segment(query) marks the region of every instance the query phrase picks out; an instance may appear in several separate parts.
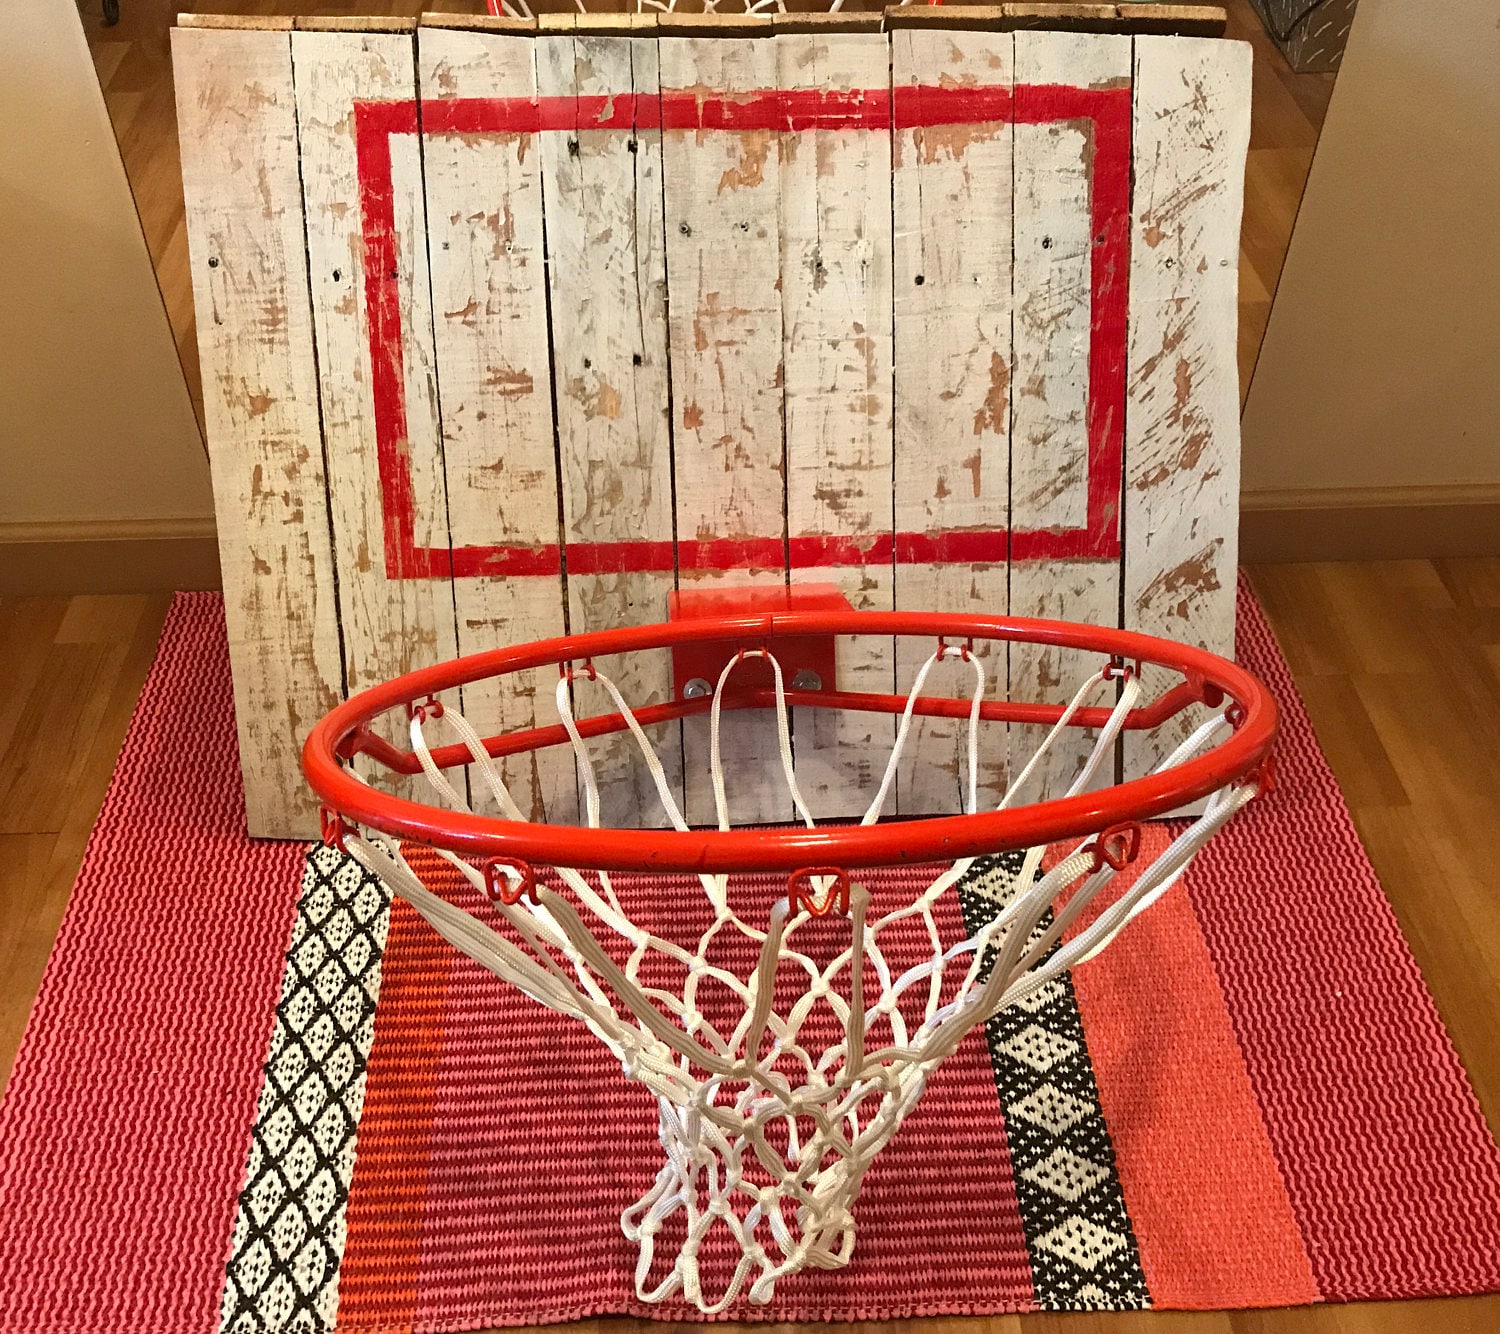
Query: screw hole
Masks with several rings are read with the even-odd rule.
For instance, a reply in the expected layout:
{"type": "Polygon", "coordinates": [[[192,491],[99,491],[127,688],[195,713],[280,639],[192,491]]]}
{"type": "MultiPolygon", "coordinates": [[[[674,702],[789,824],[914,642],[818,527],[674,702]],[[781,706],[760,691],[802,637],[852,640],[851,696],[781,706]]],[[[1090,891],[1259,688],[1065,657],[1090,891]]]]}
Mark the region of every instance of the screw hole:
{"type": "Polygon", "coordinates": [[[924,285],[925,281],[925,275],[917,274],[914,279],[915,285],[920,286],[924,285]]]}
{"type": "Polygon", "coordinates": [[[219,261],[217,257],[209,257],[207,263],[209,268],[217,268],[219,265],[219,261]]]}

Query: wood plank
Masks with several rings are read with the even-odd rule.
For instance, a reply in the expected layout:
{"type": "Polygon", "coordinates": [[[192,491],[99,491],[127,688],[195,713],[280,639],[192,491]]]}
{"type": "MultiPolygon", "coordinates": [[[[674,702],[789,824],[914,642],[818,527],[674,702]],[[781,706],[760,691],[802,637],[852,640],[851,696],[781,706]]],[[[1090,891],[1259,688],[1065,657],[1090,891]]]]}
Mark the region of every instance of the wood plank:
{"type": "MultiPolygon", "coordinates": [[[[1091,206],[1111,167],[1128,174],[1128,163],[1105,161],[1105,136],[1054,88],[1128,89],[1131,75],[1131,39],[1116,35],[1018,31],[1015,37],[1016,119],[1014,157],[1014,378],[1011,405],[1011,521],[1013,533],[1078,533],[1090,530],[1090,432],[1117,432],[1123,415],[1123,401],[1101,418],[1090,413],[1092,395],[1114,392],[1114,384],[1092,357],[1091,331],[1096,323],[1122,338],[1127,274],[1094,260],[1109,231],[1127,226],[1123,215],[1098,225],[1091,206]]],[[[1107,557],[1011,557],[1010,610],[1014,615],[1118,626],[1120,562],[1117,546],[1107,557]]],[[[1017,701],[1065,703],[1102,663],[1100,655],[1020,643],[1010,649],[1010,696],[1017,701]]],[[[1072,728],[1058,739],[1019,798],[1034,801],[1064,795],[1095,746],[1096,732],[1072,728]]],[[[1048,728],[1016,725],[1009,730],[1014,761],[1023,765],[1045,739],[1048,728]]],[[[1118,541],[1119,484],[1117,478],[1109,502],[1108,527],[1118,541]]],[[[1115,765],[1112,756],[1096,771],[1094,787],[1114,783],[1115,765]]],[[[1102,689],[1088,701],[1096,705],[1110,698],[1102,689]]]]}
{"type": "Polygon", "coordinates": [[[6,980],[0,991],[0,1093],[4,1090],[41,980],[48,954],[62,916],[71,879],[65,882],[48,874],[58,837],[54,834],[0,834],[0,976],[6,980]]]}
{"type": "Polygon", "coordinates": [[[88,759],[91,739],[99,723],[98,712],[120,670],[124,649],[116,645],[96,643],[53,643],[44,661],[44,668],[27,699],[21,724],[10,739],[8,775],[0,784],[0,834],[56,833],[68,819],[66,787],[77,779],[88,759]],[[38,780],[48,770],[58,770],[66,779],[62,789],[52,789],[38,780]]]}
{"type": "MultiPolygon", "coordinates": [[[[895,524],[898,532],[1006,531],[1009,520],[1009,390],[1011,357],[1012,127],[1008,118],[962,126],[901,126],[902,117],[920,113],[920,95],[907,90],[946,83],[1009,89],[1013,81],[1013,37],[1007,33],[975,32],[961,37],[935,29],[903,28],[892,32],[892,76],[898,125],[893,137],[893,267],[895,326],[895,524]]],[[[1008,608],[1008,549],[1002,540],[992,559],[966,564],[897,564],[894,602],[899,609],[1004,615],[1008,608]]],[[[967,724],[944,719],[922,719],[913,726],[898,776],[898,807],[903,816],[960,810],[967,724]]],[[[1007,767],[1006,732],[994,725],[982,731],[979,804],[994,806],[1005,792],[1007,767]]],[[[986,673],[986,698],[1003,698],[1007,672],[1004,648],[983,643],[977,651],[986,673]]],[[[944,663],[929,675],[928,693],[970,693],[972,674],[966,664],[944,663]]],[[[903,639],[897,649],[897,690],[909,690],[918,666],[936,646],[903,639]]]]}
{"type": "Polygon", "coordinates": [[[287,32],[200,29],[175,29],[172,38],[189,249],[204,386],[241,767],[245,781],[247,824],[252,837],[311,837],[317,832],[317,803],[301,778],[299,751],[308,728],[337,702],[344,687],[310,314],[290,36],[287,32]]]}
{"type": "MultiPolygon", "coordinates": [[[[534,39],[510,34],[425,29],[419,38],[427,199],[439,399],[455,577],[451,584],[460,653],[559,635],[565,627],[561,573],[487,574],[477,553],[497,547],[556,549],[558,486],[550,383],[540,154],[537,133],[464,132],[448,118],[452,103],[468,99],[535,97],[534,39]]],[[[483,735],[555,722],[555,672],[535,670],[464,687],[462,709],[483,735]]],[[[502,773],[519,806],[533,818],[562,824],[577,819],[576,779],[570,750],[557,748],[504,759],[502,773]]]]}
{"type": "Polygon", "coordinates": [[[67,609],[67,601],[56,598],[29,597],[0,600],[0,643],[5,644],[5,652],[0,655],[0,754],[7,749],[18,728],[24,723],[30,692],[45,669],[46,658],[63,624],[67,609]]]}
{"type": "MultiPolygon", "coordinates": [[[[1207,39],[1143,36],[1135,39],[1134,151],[1135,173],[1127,377],[1124,623],[1127,628],[1199,645],[1227,657],[1234,652],[1239,460],[1237,369],[1235,356],[1237,271],[1245,159],[1249,135],[1251,54],[1248,45],[1207,39]]],[[[1168,754],[1201,716],[1190,709],[1152,733],[1128,733],[1123,747],[1126,778],[1146,772],[1168,754]]],[[[1163,684],[1166,673],[1148,673],[1146,684],[1153,690],[1163,684]]]]}
{"type": "MultiPolygon", "coordinates": [[[[454,607],[447,579],[434,572],[427,554],[449,546],[442,455],[433,385],[432,328],[420,156],[415,133],[414,39],[407,33],[295,32],[292,36],[313,316],[347,687],[351,693],[455,655],[454,607]],[[396,108],[363,119],[355,103],[396,108]]],[[[434,796],[425,778],[395,779],[376,764],[358,760],[361,774],[381,787],[425,802],[434,796]]],[[[390,713],[375,723],[381,734],[405,747],[410,744],[406,717],[390,713]]]]}
{"type": "MultiPolygon", "coordinates": [[[[866,550],[893,530],[892,420],[891,153],[889,133],[861,128],[795,128],[779,137],[788,540],[836,538],[866,550]]],[[[862,814],[879,783],[894,734],[893,718],[813,708],[795,714],[792,727],[799,784],[815,817],[846,817],[862,814]]],[[[776,37],[780,88],[838,92],[888,88],[890,50],[883,34],[833,30],[776,37]]],[[[858,611],[893,609],[893,568],[888,556],[862,565],[818,566],[793,561],[792,581],[835,583],[858,611]]],[[[838,641],[838,689],[888,693],[894,689],[894,642],[852,635],[838,641]]]]}
{"type": "Polygon", "coordinates": [[[537,19],[504,15],[424,12],[419,19],[421,27],[455,29],[488,32],[526,34],[534,33],[537,29],[537,19]]]}
{"type": "MultiPolygon", "coordinates": [[[[540,135],[562,500],[564,539],[568,545],[604,542],[673,542],[673,522],[666,322],[666,284],[660,128],[654,115],[648,128],[590,129],[581,109],[577,127],[540,135]]],[[[659,88],[656,43],[623,36],[568,35],[537,38],[537,89],[542,97],[578,98],[641,95],[654,100],[659,88]]],[[[573,633],[663,621],[675,576],[668,570],[568,573],[569,626],[573,633]]],[[[633,737],[624,733],[591,742],[590,751],[600,786],[602,824],[659,826],[667,823],[653,780],[633,737]]],[[[661,652],[608,655],[595,660],[633,707],[666,702],[672,695],[670,656],[661,652]]],[[[682,760],[681,725],[655,728],[654,742],[680,805],[682,760]]],[[[605,692],[579,680],[574,691],[578,715],[615,709],[605,692]]]]}
{"type": "MultiPolygon", "coordinates": [[[[174,29],[236,31],[290,31],[294,25],[291,16],[270,15],[206,14],[180,13],[176,17],[174,29]]],[[[174,37],[174,65],[176,60],[176,42],[174,37]]]]}
{"type": "Polygon", "coordinates": [[[1222,36],[1227,24],[1227,12],[1220,6],[1167,4],[1043,3],[965,4],[931,7],[912,4],[887,7],[883,16],[887,30],[909,27],[999,31],[1037,30],[1134,34],[1143,33],[1207,36],[1222,36]]]}
{"type": "MultiPolygon", "coordinates": [[[[750,552],[748,568],[713,569],[680,559],[679,580],[683,588],[723,584],[779,584],[785,582],[785,513],[780,276],[779,164],[774,130],[667,129],[662,143],[667,252],[677,534],[680,543],[708,544],[768,538],[769,548],[750,552]]],[[[776,88],[776,44],[751,37],[671,37],[663,15],[659,71],[663,92],[708,89],[728,95],[776,88]]],[[[729,814],[736,823],[788,819],[792,810],[776,760],[775,726],[768,712],[725,714],[722,735],[726,770],[733,777],[729,814]]],[[[685,792],[690,823],[713,822],[707,719],[701,716],[684,725],[685,792]]]]}
{"type": "MultiPolygon", "coordinates": [[[[690,12],[685,9],[659,13],[657,21],[661,37],[681,38],[702,36],[739,40],[744,37],[769,36],[773,33],[773,22],[770,14],[708,10],[690,12]]],[[[705,81],[704,86],[716,90],[721,86],[713,81],[705,81]]]]}

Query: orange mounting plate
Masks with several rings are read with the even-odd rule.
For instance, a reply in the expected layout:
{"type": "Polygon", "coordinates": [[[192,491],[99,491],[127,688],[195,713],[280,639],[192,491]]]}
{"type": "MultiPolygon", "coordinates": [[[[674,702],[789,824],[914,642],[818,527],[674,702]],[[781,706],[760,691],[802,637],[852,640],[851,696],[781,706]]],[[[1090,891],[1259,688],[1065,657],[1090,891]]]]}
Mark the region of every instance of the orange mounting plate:
{"type": "MultiPolygon", "coordinates": [[[[854,609],[837,586],[824,582],[792,585],[718,587],[676,590],[668,594],[668,620],[677,621],[821,611],[849,612],[854,609]]],[[[742,651],[766,647],[750,635],[735,640],[687,642],[672,647],[674,698],[680,700],[710,697],[725,667],[742,651]]],[[[837,688],[836,635],[830,634],[776,636],[775,653],[787,689],[818,690],[837,688]]],[[[752,690],[771,688],[775,684],[771,664],[763,658],[753,658],[740,665],[723,691],[726,708],[752,690]]]]}

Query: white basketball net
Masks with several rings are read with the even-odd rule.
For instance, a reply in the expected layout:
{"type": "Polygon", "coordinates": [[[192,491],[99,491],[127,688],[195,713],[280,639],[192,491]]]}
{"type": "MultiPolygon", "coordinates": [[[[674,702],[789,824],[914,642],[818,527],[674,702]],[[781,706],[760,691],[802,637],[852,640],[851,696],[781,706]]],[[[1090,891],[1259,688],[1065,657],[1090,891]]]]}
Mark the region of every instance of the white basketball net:
{"type": "MultiPolygon", "coordinates": [[[[698,876],[712,922],[695,943],[661,938],[632,923],[607,873],[554,868],[569,894],[539,885],[513,905],[491,899],[513,934],[504,935],[428,890],[393,844],[351,831],[346,848],[456,947],[542,1004],[585,1024],[657,1099],[664,1162],[653,1186],[621,1215],[623,1232],[639,1245],[636,1294],[653,1303],[679,1292],[706,1313],[721,1311],[747,1289],[750,1302],[769,1302],[776,1281],[805,1267],[836,1268],[848,1263],[856,1240],[852,1207],[866,1170],[920,1098],[928,1076],[972,1029],[1096,954],[1176,881],[1199,848],[1256,794],[1254,783],[1226,787],[1091,923],[1063,936],[1117,873],[1088,840],[1043,871],[1044,847],[1027,850],[1013,894],[994,918],[965,940],[944,939],[934,909],[974,862],[959,860],[906,903],[888,906],[855,884],[835,948],[826,947],[830,921],[809,932],[812,915],[781,898],[763,919],[746,920],[730,904],[727,875],[698,876]],[[699,1258],[715,1228],[729,1235],[732,1272],[706,1293],[699,1258]],[[728,1020],[712,1023],[697,1001],[704,985],[732,998],[728,1020]],[[714,962],[728,942],[759,957],[747,977],[714,962]],[[669,1218],[684,1241],[658,1262],[656,1238],[669,1218]],[[680,993],[649,982],[653,960],[684,978],[680,993]],[[821,932],[826,940],[821,963],[797,948],[800,935],[821,932]]],[[[973,670],[974,690],[967,731],[967,810],[977,810],[978,733],[985,672],[977,657],[945,645],[917,673],[880,786],[862,822],[875,822],[887,798],[927,674],[940,658],[962,656],[973,670]]],[[[451,708],[442,715],[466,746],[501,815],[525,820],[471,725],[451,708]]],[[[641,748],[671,825],[687,828],[650,741],[612,681],[596,674],[641,748]]],[[[1070,794],[1087,788],[1142,690],[1130,674],[1070,794]]],[[[557,686],[557,709],[574,747],[590,826],[599,824],[599,792],[589,754],[575,726],[567,679],[557,686]]],[[[768,657],[774,674],[782,769],[795,808],[809,828],[814,822],[797,786],[780,665],[758,649],[741,656],[768,657]]],[[[721,696],[737,662],[730,662],[717,682],[710,715],[711,774],[719,828],[730,828],[719,742],[721,696]]],[[[999,805],[1011,806],[1075,711],[1112,680],[1102,671],[1088,680],[999,805]]],[[[412,745],[435,789],[456,810],[468,804],[432,759],[419,711],[411,726],[412,745]]],[[[1159,768],[1164,771],[1207,749],[1226,720],[1218,714],[1199,727],[1159,768]]],[[[457,855],[437,849],[482,893],[486,876],[457,855]]]]}

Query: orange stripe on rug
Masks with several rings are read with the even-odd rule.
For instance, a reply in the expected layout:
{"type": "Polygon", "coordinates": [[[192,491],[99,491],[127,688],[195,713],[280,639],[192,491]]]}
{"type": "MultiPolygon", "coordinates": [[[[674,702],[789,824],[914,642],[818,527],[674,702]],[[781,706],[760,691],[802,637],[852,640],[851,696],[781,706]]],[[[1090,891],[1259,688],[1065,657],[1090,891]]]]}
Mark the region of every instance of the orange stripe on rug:
{"type": "MultiPolygon", "coordinates": [[[[1073,983],[1124,1193],[1153,1305],[1193,1309],[1310,1303],[1321,1298],[1228,1015],[1210,955],[1181,882],[1125,930],[1129,948],[1111,948],[1073,972],[1073,983]]],[[[1149,864],[1169,842],[1174,829],[1157,824],[1145,827],[1137,869],[1149,864]]],[[[1131,871],[1118,876],[1108,896],[1111,902],[1135,879],[1131,871]]],[[[1068,932],[1075,935],[1107,905],[1101,901],[1068,932]]]]}
{"type": "MultiPolygon", "coordinates": [[[[412,1328],[416,1315],[436,1077],[441,1057],[449,981],[456,953],[403,899],[393,899],[366,1090],[347,1211],[347,1239],[340,1270],[337,1328],[346,1331],[376,1327],[391,1334],[412,1328]]],[[[423,849],[405,849],[412,866],[423,876],[437,859],[423,849]]]]}

